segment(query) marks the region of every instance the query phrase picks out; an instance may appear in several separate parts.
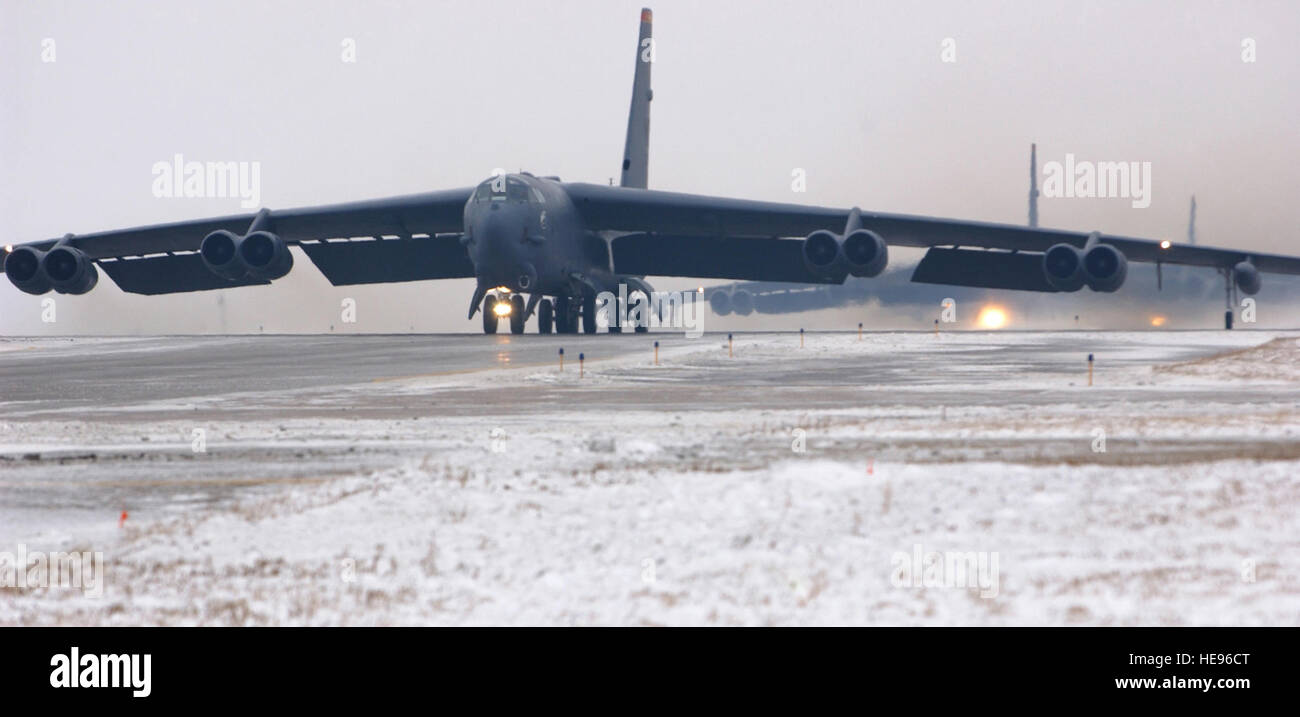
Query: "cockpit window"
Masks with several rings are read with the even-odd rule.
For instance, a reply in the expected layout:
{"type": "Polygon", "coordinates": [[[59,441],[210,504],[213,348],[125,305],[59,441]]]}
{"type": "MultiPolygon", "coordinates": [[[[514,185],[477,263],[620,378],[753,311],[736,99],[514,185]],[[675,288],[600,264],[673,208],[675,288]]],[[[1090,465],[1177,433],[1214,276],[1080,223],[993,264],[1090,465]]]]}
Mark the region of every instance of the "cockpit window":
{"type": "Polygon", "coordinates": [[[495,177],[480,184],[475,193],[475,201],[498,201],[527,202],[530,197],[530,187],[522,181],[514,178],[507,178],[495,177]]]}
{"type": "Polygon", "coordinates": [[[527,202],[529,198],[528,185],[522,181],[511,179],[507,181],[507,196],[508,200],[513,201],[527,202]]]}

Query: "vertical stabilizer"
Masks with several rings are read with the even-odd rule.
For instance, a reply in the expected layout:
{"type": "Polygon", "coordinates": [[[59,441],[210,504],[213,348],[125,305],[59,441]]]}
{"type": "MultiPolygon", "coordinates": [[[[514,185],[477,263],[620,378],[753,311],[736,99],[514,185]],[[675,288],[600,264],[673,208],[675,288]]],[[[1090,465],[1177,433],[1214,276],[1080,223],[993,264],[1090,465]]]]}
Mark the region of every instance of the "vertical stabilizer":
{"type": "Polygon", "coordinates": [[[1037,184],[1036,165],[1036,144],[1031,144],[1030,179],[1030,189],[1028,197],[1028,227],[1038,227],[1038,200],[1039,192],[1037,184]]]}
{"type": "Polygon", "coordinates": [[[1195,224],[1196,212],[1196,203],[1195,196],[1192,195],[1190,204],[1190,208],[1188,228],[1188,244],[1192,245],[1196,244],[1195,224]]]}
{"type": "Polygon", "coordinates": [[[654,50],[652,35],[652,11],[644,7],[641,12],[641,18],[636,57],[635,73],[624,154],[621,169],[620,185],[624,187],[648,188],[648,151],[650,124],[650,103],[653,95],[650,84],[654,50]]]}

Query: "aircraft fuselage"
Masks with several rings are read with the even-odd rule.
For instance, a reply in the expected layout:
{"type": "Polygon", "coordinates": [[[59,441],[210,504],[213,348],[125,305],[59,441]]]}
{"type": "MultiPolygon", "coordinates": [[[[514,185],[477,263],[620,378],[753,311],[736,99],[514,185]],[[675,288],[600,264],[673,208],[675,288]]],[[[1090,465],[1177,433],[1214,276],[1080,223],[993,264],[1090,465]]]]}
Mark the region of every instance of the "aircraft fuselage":
{"type": "Polygon", "coordinates": [[[464,240],[480,286],[506,288],[513,292],[556,296],[577,294],[582,283],[574,277],[582,277],[599,288],[605,288],[612,277],[605,242],[586,231],[580,215],[559,181],[523,174],[495,175],[479,185],[464,207],[464,240]]]}

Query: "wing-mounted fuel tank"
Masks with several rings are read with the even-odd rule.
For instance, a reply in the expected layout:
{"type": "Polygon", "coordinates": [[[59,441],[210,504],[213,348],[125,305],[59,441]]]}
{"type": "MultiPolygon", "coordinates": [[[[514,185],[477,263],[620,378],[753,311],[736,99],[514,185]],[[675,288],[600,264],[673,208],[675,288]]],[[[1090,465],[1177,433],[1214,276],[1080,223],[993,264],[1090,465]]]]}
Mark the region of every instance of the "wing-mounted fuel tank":
{"type": "Polygon", "coordinates": [[[1250,260],[1243,260],[1235,265],[1232,270],[1235,283],[1238,289],[1248,295],[1254,295],[1260,291],[1262,284],[1261,274],[1250,260]]]}

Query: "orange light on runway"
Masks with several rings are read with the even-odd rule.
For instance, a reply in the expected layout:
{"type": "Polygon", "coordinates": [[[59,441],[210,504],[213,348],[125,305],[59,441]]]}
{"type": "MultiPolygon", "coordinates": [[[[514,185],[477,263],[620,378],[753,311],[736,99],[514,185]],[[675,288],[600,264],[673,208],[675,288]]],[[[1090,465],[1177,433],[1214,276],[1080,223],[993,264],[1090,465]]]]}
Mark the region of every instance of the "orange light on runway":
{"type": "Polygon", "coordinates": [[[1150,325],[1154,327],[1159,327],[1163,326],[1166,322],[1166,317],[1158,315],[1151,317],[1150,321],[1150,325]]]}
{"type": "Polygon", "coordinates": [[[979,327],[985,329],[999,329],[1004,327],[1008,320],[1008,315],[1005,309],[996,305],[989,305],[982,308],[978,314],[976,322],[979,327]]]}

